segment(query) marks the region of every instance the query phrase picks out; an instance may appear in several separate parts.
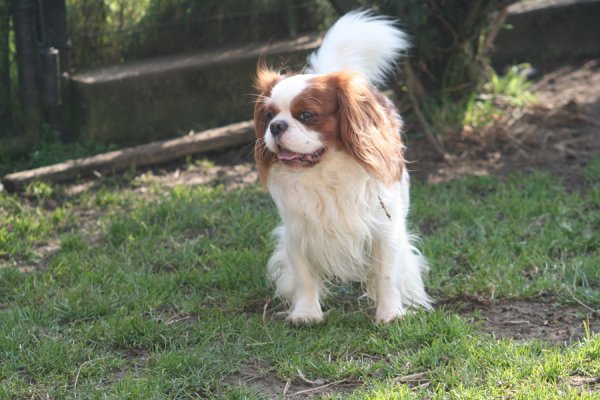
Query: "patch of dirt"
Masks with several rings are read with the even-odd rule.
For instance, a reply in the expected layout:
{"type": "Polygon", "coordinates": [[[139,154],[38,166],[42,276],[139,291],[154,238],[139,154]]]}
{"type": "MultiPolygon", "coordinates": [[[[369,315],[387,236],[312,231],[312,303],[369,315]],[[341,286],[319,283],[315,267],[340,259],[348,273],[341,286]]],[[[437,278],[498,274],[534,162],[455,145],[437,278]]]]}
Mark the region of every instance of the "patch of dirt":
{"type": "Polygon", "coordinates": [[[350,393],[361,385],[357,382],[337,381],[327,382],[321,379],[313,380],[309,380],[302,376],[299,370],[299,379],[283,381],[277,378],[274,374],[262,370],[256,361],[250,360],[239,372],[225,377],[223,382],[232,385],[239,385],[250,388],[260,393],[265,397],[274,399],[279,398],[285,398],[298,399],[318,397],[336,394],[350,393]]]}
{"type": "Polygon", "coordinates": [[[16,267],[21,273],[26,273],[38,270],[45,270],[51,257],[60,249],[60,241],[55,238],[49,238],[47,242],[34,244],[31,249],[33,261],[29,258],[23,260],[14,258],[10,256],[0,256],[0,269],[12,267],[16,267]]]}
{"type": "Polygon", "coordinates": [[[252,147],[246,146],[216,153],[211,153],[203,156],[195,163],[183,166],[179,163],[168,164],[160,168],[150,169],[136,178],[139,185],[135,192],[145,193],[149,183],[155,184],[165,187],[172,187],[178,185],[185,185],[189,186],[204,185],[213,186],[222,185],[225,190],[235,190],[259,183],[259,176],[253,158],[252,147]]]}
{"type": "Polygon", "coordinates": [[[582,392],[584,391],[594,393],[600,393],[600,377],[592,378],[594,377],[577,376],[573,376],[565,380],[570,386],[578,388],[582,392]]]}
{"type": "Polygon", "coordinates": [[[242,188],[258,182],[258,174],[255,167],[252,162],[246,162],[235,165],[216,165],[211,168],[203,168],[199,167],[188,169],[183,173],[178,176],[169,176],[169,174],[155,177],[155,182],[168,187],[179,185],[197,185],[201,184],[216,185],[222,184],[226,190],[232,190],[242,188]]]}
{"type": "MultiPolygon", "coordinates": [[[[121,356],[129,361],[125,365],[105,371],[103,379],[101,383],[101,387],[109,387],[113,384],[121,381],[128,375],[139,376],[145,367],[152,359],[152,357],[149,351],[142,349],[126,349],[126,350],[121,351],[121,356]]],[[[73,385],[73,392],[77,394],[77,384],[80,374],[86,365],[91,364],[98,360],[101,360],[106,357],[101,357],[96,359],[91,359],[80,364],[73,385]]]]}
{"type": "Polygon", "coordinates": [[[416,179],[430,183],[438,183],[469,175],[486,175],[493,174],[502,176],[513,173],[543,170],[557,177],[569,190],[584,190],[586,185],[581,173],[592,157],[600,155],[600,59],[553,68],[543,72],[532,88],[540,103],[525,109],[505,108],[506,113],[493,126],[476,130],[467,128],[460,132],[451,132],[443,139],[447,153],[442,160],[425,140],[411,140],[411,127],[407,128],[408,144],[407,159],[414,161],[408,165],[416,179]]]}
{"type": "MultiPolygon", "coordinates": [[[[77,231],[77,235],[87,244],[91,246],[97,245],[100,241],[101,234],[98,222],[104,212],[97,209],[88,209],[77,207],[70,210],[78,226],[70,225],[54,231],[50,232],[43,242],[34,243],[31,247],[31,255],[22,259],[11,255],[5,256],[0,256],[0,269],[4,268],[15,267],[22,273],[45,270],[54,256],[60,249],[62,245],[59,235],[62,233],[73,229],[77,231]]],[[[60,201],[54,198],[44,199],[40,209],[40,213],[51,212],[60,205],[60,201]]],[[[38,206],[37,201],[33,199],[25,199],[22,206],[28,208],[38,206]]]]}
{"type": "Polygon", "coordinates": [[[585,337],[586,333],[585,323],[589,328],[591,334],[600,332],[600,310],[593,310],[582,305],[568,305],[564,306],[556,299],[535,298],[524,300],[503,300],[495,303],[485,304],[473,299],[454,299],[443,302],[449,309],[455,310],[464,316],[470,318],[479,325],[480,329],[502,339],[531,340],[540,340],[555,343],[570,343],[585,337]]]}

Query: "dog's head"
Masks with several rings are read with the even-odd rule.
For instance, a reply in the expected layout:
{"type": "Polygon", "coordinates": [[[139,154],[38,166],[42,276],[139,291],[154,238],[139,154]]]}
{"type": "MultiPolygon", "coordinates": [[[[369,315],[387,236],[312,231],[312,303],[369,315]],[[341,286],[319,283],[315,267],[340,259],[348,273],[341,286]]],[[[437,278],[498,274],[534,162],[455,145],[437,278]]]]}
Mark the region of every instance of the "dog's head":
{"type": "Polygon", "coordinates": [[[403,166],[403,148],[400,136],[400,121],[391,102],[375,89],[362,74],[352,71],[344,71],[318,75],[314,74],[283,75],[267,68],[260,67],[257,76],[256,87],[260,94],[255,105],[254,118],[257,138],[255,154],[261,177],[265,182],[272,164],[279,163],[285,168],[300,170],[313,167],[326,160],[329,151],[346,151],[375,178],[389,184],[400,179],[403,166]]]}

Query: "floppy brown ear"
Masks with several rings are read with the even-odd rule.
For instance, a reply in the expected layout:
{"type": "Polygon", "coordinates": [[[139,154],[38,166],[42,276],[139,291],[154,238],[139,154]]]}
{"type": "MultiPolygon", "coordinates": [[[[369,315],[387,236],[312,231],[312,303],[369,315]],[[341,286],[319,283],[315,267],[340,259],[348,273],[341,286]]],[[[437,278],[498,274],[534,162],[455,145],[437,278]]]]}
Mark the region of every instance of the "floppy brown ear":
{"type": "Polygon", "coordinates": [[[337,73],[340,130],[341,140],[346,150],[374,177],[382,181],[386,184],[390,184],[401,179],[404,162],[403,156],[404,148],[401,141],[400,132],[400,123],[393,109],[390,109],[384,97],[376,92],[361,74],[349,71],[337,73]]]}
{"type": "Polygon", "coordinates": [[[255,87],[259,94],[255,103],[254,112],[254,119],[255,131],[257,139],[255,143],[254,152],[254,157],[258,168],[261,181],[264,185],[267,180],[268,171],[276,159],[276,155],[267,148],[264,139],[265,134],[268,124],[267,114],[268,110],[265,101],[270,95],[272,89],[278,81],[282,80],[282,76],[277,72],[259,64],[255,83],[255,87]]]}

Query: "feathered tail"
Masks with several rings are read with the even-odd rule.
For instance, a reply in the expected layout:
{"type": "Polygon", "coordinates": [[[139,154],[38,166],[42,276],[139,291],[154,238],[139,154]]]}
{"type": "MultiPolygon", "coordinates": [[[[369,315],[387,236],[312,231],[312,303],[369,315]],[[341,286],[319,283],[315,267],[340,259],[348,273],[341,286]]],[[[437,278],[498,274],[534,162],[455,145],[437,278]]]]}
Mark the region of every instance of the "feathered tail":
{"type": "Polygon", "coordinates": [[[327,32],[320,48],[309,56],[309,63],[306,73],[312,73],[323,74],[347,69],[361,72],[366,75],[370,82],[375,85],[380,85],[384,83],[386,76],[396,64],[397,57],[410,46],[404,32],[397,28],[392,20],[377,16],[368,11],[353,11],[340,18],[327,32]]]}

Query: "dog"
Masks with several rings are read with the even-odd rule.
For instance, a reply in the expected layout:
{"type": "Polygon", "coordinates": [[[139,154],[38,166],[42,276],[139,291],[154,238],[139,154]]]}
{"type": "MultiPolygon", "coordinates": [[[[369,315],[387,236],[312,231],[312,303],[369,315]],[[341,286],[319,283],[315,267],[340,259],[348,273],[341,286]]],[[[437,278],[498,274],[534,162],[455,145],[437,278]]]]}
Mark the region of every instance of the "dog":
{"type": "Polygon", "coordinates": [[[413,244],[413,238],[407,230],[407,216],[409,208],[409,176],[405,166],[404,147],[401,136],[402,121],[392,102],[378,89],[396,65],[396,60],[408,46],[405,34],[389,19],[376,16],[371,11],[354,11],[341,17],[326,34],[319,49],[309,56],[307,68],[300,74],[283,74],[259,62],[255,85],[259,94],[253,111],[256,134],[255,158],[261,179],[266,185],[279,211],[282,223],[272,232],[277,243],[267,266],[268,277],[275,285],[277,295],[291,304],[287,320],[294,324],[319,323],[325,318],[320,304],[329,283],[360,282],[366,293],[376,304],[375,322],[387,323],[403,316],[411,306],[431,309],[431,301],[425,290],[422,275],[427,268],[426,260],[413,244]]]}

